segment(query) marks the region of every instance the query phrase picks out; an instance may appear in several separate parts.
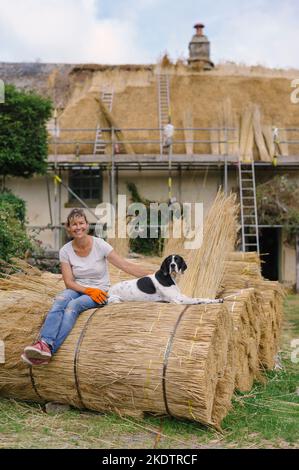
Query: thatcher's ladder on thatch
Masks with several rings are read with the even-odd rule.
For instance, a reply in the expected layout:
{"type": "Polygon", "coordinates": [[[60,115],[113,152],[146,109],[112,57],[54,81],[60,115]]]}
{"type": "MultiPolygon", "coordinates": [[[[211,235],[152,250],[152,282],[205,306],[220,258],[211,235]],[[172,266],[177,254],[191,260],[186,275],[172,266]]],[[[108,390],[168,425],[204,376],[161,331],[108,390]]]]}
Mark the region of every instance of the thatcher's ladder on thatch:
{"type": "Polygon", "coordinates": [[[165,73],[161,73],[157,75],[158,81],[158,101],[159,117],[160,139],[160,154],[163,155],[163,130],[164,126],[168,123],[168,121],[170,114],[170,101],[169,80],[169,75],[165,73]]]}
{"type": "Polygon", "coordinates": [[[259,245],[258,222],[257,211],[256,192],[255,175],[254,162],[248,163],[243,163],[239,161],[239,181],[240,195],[241,217],[242,241],[242,251],[257,251],[259,254],[259,245]]]}
{"type": "MultiPolygon", "coordinates": [[[[103,154],[105,153],[106,145],[102,135],[102,132],[100,127],[99,124],[97,126],[95,139],[94,148],[93,154],[103,154]]],[[[112,111],[113,101],[113,91],[103,91],[101,94],[101,100],[106,107],[109,111],[110,112],[112,111]]]]}

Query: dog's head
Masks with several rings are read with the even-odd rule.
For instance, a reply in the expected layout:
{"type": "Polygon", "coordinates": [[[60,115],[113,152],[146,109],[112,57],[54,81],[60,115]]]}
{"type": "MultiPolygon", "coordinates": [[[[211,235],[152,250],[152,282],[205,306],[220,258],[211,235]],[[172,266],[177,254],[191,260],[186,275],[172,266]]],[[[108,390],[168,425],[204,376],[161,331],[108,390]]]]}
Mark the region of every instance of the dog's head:
{"type": "Polygon", "coordinates": [[[170,255],[164,259],[162,263],[160,268],[164,275],[170,275],[183,274],[184,272],[187,268],[187,266],[183,258],[179,255],[173,254],[175,255],[170,255]]]}

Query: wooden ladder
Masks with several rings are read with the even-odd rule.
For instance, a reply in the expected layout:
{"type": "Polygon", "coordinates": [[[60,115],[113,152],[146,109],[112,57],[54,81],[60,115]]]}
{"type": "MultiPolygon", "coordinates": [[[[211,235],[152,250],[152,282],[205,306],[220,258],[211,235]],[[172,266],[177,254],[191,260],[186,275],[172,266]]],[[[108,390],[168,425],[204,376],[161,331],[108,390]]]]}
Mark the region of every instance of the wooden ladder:
{"type": "MultiPolygon", "coordinates": [[[[93,154],[95,155],[98,154],[105,154],[106,146],[105,140],[103,139],[103,135],[99,124],[98,123],[96,130],[96,131],[93,154]]],[[[111,91],[102,91],[101,96],[101,100],[110,112],[112,111],[114,93],[110,90],[111,91]]]]}
{"type": "Polygon", "coordinates": [[[158,81],[158,105],[159,117],[160,139],[160,154],[163,155],[163,130],[164,126],[168,123],[170,112],[170,98],[169,79],[169,75],[165,73],[159,73],[157,77],[158,81]]]}

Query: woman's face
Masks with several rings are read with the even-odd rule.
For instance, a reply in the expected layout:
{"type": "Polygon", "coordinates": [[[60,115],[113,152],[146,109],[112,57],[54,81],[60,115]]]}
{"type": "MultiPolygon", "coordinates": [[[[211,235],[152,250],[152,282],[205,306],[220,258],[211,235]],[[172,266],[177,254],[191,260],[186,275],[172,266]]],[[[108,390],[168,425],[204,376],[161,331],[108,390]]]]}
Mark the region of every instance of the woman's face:
{"type": "Polygon", "coordinates": [[[78,216],[71,220],[68,229],[70,236],[74,238],[79,239],[85,236],[88,232],[89,226],[84,217],[82,217],[78,216]]]}

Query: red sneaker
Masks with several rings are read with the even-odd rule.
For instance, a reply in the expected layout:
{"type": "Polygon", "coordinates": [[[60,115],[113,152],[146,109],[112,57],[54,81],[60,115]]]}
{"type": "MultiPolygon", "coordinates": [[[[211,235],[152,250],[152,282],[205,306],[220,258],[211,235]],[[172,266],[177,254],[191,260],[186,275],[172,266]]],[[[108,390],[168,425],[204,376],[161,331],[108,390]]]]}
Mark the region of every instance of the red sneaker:
{"type": "Polygon", "coordinates": [[[49,360],[45,358],[46,359],[30,359],[24,354],[22,354],[21,357],[22,361],[31,366],[34,366],[45,365],[49,363],[49,360]]]}
{"type": "Polygon", "coordinates": [[[25,347],[24,352],[26,355],[28,359],[43,359],[48,358],[48,359],[52,357],[52,353],[50,348],[47,343],[41,340],[34,344],[35,345],[25,347]]]}

